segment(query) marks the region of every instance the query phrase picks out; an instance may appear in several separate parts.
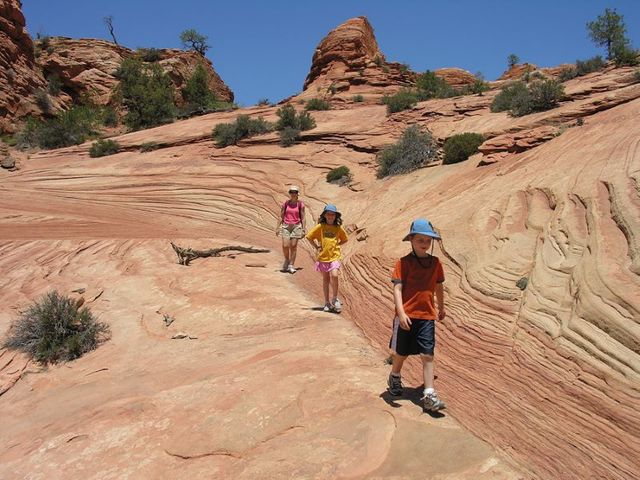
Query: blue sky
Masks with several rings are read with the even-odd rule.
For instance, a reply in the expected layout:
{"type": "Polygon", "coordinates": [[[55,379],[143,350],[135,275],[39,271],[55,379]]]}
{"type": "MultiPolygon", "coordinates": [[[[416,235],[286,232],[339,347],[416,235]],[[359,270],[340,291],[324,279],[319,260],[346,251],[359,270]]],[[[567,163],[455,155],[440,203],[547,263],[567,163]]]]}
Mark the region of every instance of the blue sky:
{"type": "Polygon", "coordinates": [[[624,16],[628,35],[635,48],[640,48],[640,0],[458,0],[454,1],[416,0],[327,0],[320,2],[285,0],[242,0],[228,1],[183,0],[179,2],[164,0],[22,0],[28,31],[34,36],[38,33],[76,38],[99,38],[111,40],[102,18],[113,15],[116,36],[120,44],[129,47],[180,48],[179,34],[185,29],[192,28],[209,37],[210,50],[207,55],[218,73],[234,92],[239,105],[251,105],[263,98],[276,101],[301,91],[315,48],[328,32],[351,17],[366,15],[374,28],[378,44],[388,60],[408,63],[415,72],[453,66],[483,73],[488,80],[496,79],[505,69],[507,55],[516,53],[521,59],[542,66],[552,66],[605,53],[588,39],[585,24],[608,8],[615,8],[624,16]]]}

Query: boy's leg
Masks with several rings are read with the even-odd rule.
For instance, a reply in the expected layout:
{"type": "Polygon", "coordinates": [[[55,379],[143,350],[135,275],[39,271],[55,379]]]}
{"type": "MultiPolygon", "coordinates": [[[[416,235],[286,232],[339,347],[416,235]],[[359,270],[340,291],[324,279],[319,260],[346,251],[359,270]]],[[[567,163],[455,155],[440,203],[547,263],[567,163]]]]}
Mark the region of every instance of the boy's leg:
{"type": "Polygon", "coordinates": [[[426,392],[429,389],[433,390],[434,370],[434,359],[433,355],[420,354],[423,366],[424,387],[426,392]]]}
{"type": "Polygon", "coordinates": [[[388,380],[388,390],[390,394],[395,396],[399,396],[403,394],[403,386],[401,378],[401,370],[405,360],[406,360],[407,356],[402,356],[395,352],[393,354],[393,359],[392,368],[388,380]]]}

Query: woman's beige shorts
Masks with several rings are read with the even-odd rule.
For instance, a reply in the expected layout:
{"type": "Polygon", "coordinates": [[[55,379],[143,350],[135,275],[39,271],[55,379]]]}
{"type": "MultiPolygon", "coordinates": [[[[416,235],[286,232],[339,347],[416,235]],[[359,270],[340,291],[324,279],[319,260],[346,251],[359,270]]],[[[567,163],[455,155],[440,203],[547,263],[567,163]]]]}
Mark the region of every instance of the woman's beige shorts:
{"type": "Polygon", "coordinates": [[[290,239],[292,238],[299,239],[303,237],[303,230],[301,224],[283,224],[281,228],[281,234],[283,239],[290,239]]]}

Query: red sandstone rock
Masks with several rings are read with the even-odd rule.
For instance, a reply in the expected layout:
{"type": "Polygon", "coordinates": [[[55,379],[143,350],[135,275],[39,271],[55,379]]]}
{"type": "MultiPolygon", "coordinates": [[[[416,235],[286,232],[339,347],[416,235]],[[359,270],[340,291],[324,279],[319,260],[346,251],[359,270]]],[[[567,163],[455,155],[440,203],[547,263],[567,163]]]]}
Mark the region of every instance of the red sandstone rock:
{"type": "Polygon", "coordinates": [[[366,17],[357,17],[349,20],[330,32],[319,44],[313,56],[311,69],[304,83],[304,93],[299,97],[325,96],[329,94],[374,94],[391,93],[402,87],[412,85],[416,75],[406,67],[398,63],[388,63],[379,48],[372,28],[366,17]]]}
{"type": "Polygon", "coordinates": [[[457,68],[443,68],[434,71],[435,75],[445,80],[446,83],[455,88],[459,88],[470,85],[473,85],[477,79],[473,74],[463,69],[457,68]]]}

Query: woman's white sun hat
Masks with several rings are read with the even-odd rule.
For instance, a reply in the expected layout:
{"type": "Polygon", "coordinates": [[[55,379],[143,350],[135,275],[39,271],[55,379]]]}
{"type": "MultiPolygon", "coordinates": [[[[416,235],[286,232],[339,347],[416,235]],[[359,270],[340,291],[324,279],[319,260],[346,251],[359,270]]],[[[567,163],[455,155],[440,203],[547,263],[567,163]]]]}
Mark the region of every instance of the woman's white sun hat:
{"type": "Polygon", "coordinates": [[[291,185],[288,189],[288,193],[290,193],[294,192],[299,193],[299,187],[295,185],[291,185]]]}

